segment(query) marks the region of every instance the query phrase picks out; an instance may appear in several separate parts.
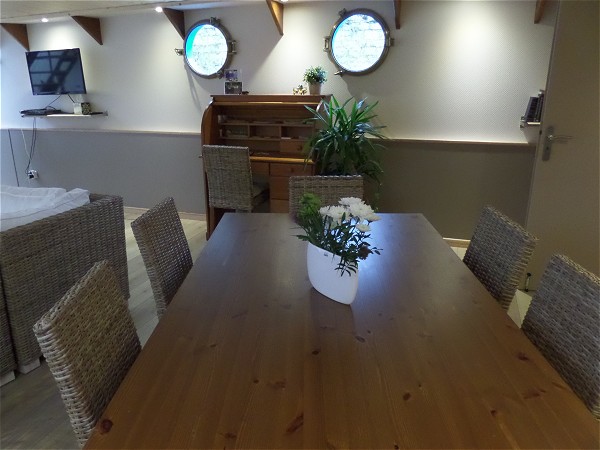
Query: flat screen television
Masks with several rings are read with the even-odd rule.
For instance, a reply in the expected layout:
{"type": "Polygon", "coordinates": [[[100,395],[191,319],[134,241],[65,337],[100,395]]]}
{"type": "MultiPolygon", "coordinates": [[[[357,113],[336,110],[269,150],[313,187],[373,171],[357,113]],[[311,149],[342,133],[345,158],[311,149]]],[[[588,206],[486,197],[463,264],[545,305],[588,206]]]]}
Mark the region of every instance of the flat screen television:
{"type": "Polygon", "coordinates": [[[36,51],[26,52],[26,56],[32,91],[33,95],[85,94],[86,91],[80,51],[77,47],[72,49],[36,51]]]}

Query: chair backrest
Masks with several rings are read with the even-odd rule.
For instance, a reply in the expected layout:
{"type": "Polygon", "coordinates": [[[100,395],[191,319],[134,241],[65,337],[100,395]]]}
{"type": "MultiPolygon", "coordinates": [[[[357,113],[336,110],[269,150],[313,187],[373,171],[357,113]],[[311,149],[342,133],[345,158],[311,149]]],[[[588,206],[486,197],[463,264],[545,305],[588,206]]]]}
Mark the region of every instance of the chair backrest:
{"type": "Polygon", "coordinates": [[[17,368],[17,365],[12,343],[12,338],[9,324],[4,296],[2,281],[2,277],[0,275],[0,354],[0,376],[4,378],[5,374],[8,378],[13,378],[8,375],[17,368]]]}
{"type": "Polygon", "coordinates": [[[131,226],[147,271],[156,304],[157,314],[160,320],[167,307],[191,268],[193,263],[188,243],[173,198],[169,197],[147,211],[131,223],[131,226]]]}
{"type": "Polygon", "coordinates": [[[486,206],[483,210],[463,259],[464,262],[502,307],[507,311],[515,294],[520,280],[532,255],[537,239],[518,224],[490,206],[486,206]]]}
{"type": "Polygon", "coordinates": [[[340,199],[344,197],[350,197],[363,198],[364,194],[364,186],[363,177],[359,175],[353,175],[349,176],[294,176],[289,178],[289,213],[295,218],[300,208],[300,201],[304,193],[311,193],[317,195],[321,200],[322,206],[331,205],[337,205],[340,199]]]}
{"type": "Polygon", "coordinates": [[[115,274],[107,260],[96,264],[46,313],[33,325],[33,330],[58,387],[80,446],[84,445],[98,420],[121,383],[140,351],[140,343],[124,297],[115,274]]]}
{"type": "Polygon", "coordinates": [[[563,255],[554,255],[550,260],[541,278],[523,322],[522,329],[528,337],[540,350],[545,357],[555,368],[596,417],[600,419],[600,279],[563,255]]]}
{"type": "Polygon", "coordinates": [[[253,206],[253,191],[251,167],[248,147],[243,147],[212,145],[204,145],[202,150],[204,168],[208,184],[208,199],[210,207],[228,209],[251,211],[253,206]]]}

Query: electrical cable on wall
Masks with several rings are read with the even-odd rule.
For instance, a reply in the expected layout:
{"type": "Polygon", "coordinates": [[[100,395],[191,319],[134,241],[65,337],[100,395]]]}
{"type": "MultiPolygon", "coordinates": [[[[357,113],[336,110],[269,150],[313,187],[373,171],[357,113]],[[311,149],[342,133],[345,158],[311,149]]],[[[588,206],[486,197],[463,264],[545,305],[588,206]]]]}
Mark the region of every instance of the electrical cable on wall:
{"type": "MultiPolygon", "coordinates": [[[[48,109],[54,102],[60,98],[62,94],[60,95],[59,95],[53,100],[49,103],[48,103],[44,109],[48,109]]],[[[54,109],[57,109],[53,107],[51,107],[54,109]]],[[[70,95],[69,98],[71,98],[70,95]]]]}
{"type": "Polygon", "coordinates": [[[37,137],[37,121],[36,123],[37,118],[35,116],[33,119],[32,135],[31,142],[31,147],[30,149],[28,163],[25,171],[25,175],[27,175],[30,169],[32,160],[34,156],[37,137]]]}
{"type": "Polygon", "coordinates": [[[9,143],[11,151],[13,164],[15,174],[17,185],[18,186],[20,186],[18,174],[14,152],[11,133],[10,134],[10,129],[6,130],[8,131],[9,143]]]}

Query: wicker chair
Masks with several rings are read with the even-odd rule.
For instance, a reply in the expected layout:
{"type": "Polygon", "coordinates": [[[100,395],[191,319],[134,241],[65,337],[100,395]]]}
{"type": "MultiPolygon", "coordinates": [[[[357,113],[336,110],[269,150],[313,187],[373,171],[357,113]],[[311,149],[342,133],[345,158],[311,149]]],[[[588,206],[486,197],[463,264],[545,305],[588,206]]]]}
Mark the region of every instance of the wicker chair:
{"type": "Polygon", "coordinates": [[[294,176],[289,178],[289,213],[295,218],[300,207],[300,201],[303,194],[310,192],[320,197],[323,206],[337,204],[341,197],[352,197],[363,198],[364,194],[364,185],[362,176],[358,175],[350,176],[294,176]]]}
{"type": "Polygon", "coordinates": [[[85,444],[99,418],[124,378],[140,351],[140,344],[133,321],[115,275],[107,260],[96,264],[34,325],[33,330],[58,387],[80,446],[85,444]]]}
{"type": "MultiPolygon", "coordinates": [[[[8,382],[14,380],[14,372],[17,367],[16,359],[14,353],[11,334],[8,319],[4,297],[0,298],[0,372],[1,386],[8,382]]],[[[2,279],[0,276],[0,293],[3,293],[2,283],[2,279]]]]}
{"type": "Polygon", "coordinates": [[[499,303],[503,309],[507,310],[516,292],[519,281],[524,272],[535,247],[537,239],[517,224],[491,206],[486,206],[483,210],[463,260],[467,266],[499,303]]]}
{"type": "Polygon", "coordinates": [[[600,322],[600,278],[584,269],[563,255],[554,255],[550,260],[542,276],[522,325],[522,329],[530,339],[583,401],[596,417],[600,419],[600,334],[598,330],[600,322]]]}
{"type": "Polygon", "coordinates": [[[253,183],[248,147],[242,147],[211,145],[203,145],[203,159],[208,185],[208,199],[210,207],[250,212],[255,206],[264,201],[268,192],[268,185],[263,183],[253,183]]]}
{"type": "Polygon", "coordinates": [[[133,221],[131,226],[147,271],[156,304],[157,316],[161,318],[170,302],[193,265],[192,259],[188,243],[173,198],[168,197],[133,221]]]}
{"type": "Polygon", "coordinates": [[[129,299],[129,286],[125,234],[125,226],[122,196],[90,194],[90,203],[34,222],[0,232],[0,269],[3,287],[3,297],[5,302],[13,345],[19,371],[25,373],[38,366],[41,351],[32,329],[37,320],[55,304],[97,261],[109,260],[118,278],[123,295],[129,299]]]}

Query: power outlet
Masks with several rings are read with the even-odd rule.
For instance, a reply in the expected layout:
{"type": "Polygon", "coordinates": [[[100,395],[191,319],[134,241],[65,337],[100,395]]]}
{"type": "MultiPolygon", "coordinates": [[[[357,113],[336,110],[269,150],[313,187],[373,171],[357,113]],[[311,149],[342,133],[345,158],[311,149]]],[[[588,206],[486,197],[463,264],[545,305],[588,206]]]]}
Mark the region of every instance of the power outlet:
{"type": "Polygon", "coordinates": [[[27,171],[27,175],[29,179],[38,179],[38,171],[32,169],[27,171]]]}

